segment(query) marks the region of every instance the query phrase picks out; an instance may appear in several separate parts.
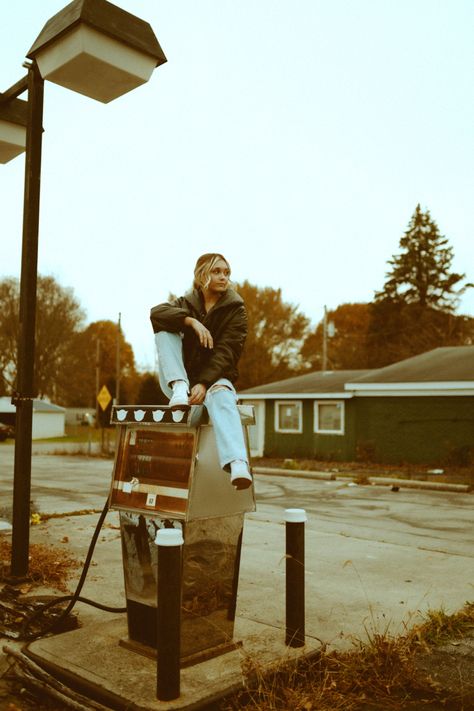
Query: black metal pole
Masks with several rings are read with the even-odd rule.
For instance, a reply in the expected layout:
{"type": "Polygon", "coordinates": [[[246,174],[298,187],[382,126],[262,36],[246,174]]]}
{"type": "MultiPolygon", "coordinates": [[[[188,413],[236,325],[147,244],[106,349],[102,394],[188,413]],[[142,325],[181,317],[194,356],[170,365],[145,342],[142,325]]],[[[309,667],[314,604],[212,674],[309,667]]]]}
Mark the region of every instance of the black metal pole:
{"type": "Polygon", "coordinates": [[[182,566],[182,548],[183,540],[181,530],[169,528],[158,530],[155,541],[158,546],[157,622],[157,699],[164,701],[172,700],[178,698],[180,694],[180,649],[181,627],[181,588],[182,566]]]}
{"type": "Polygon", "coordinates": [[[13,578],[24,578],[28,572],[31,474],[32,420],[34,389],[34,374],[37,271],[42,133],[44,82],[34,61],[28,68],[28,118],[26,146],[22,257],[20,287],[20,314],[18,352],[17,383],[16,392],[12,399],[16,406],[15,452],[14,469],[13,514],[11,572],[13,578]]]}
{"type": "Polygon", "coordinates": [[[286,629],[285,644],[295,648],[305,645],[305,589],[304,585],[305,565],[304,541],[305,535],[304,526],[307,519],[304,509],[285,509],[286,531],[286,629]]]}

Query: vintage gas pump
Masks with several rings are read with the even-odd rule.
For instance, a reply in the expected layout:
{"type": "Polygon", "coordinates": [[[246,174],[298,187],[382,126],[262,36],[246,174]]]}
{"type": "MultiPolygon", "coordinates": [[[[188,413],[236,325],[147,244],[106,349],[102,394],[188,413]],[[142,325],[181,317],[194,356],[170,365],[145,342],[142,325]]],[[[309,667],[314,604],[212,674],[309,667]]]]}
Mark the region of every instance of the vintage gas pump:
{"type": "MultiPolygon", "coordinates": [[[[188,414],[161,406],[121,406],[112,408],[112,422],[119,427],[110,498],[110,507],[119,510],[128,622],[128,638],[120,643],[135,651],[152,656],[156,650],[156,592],[158,575],[156,533],[160,528],[181,528],[184,540],[182,581],[181,600],[181,667],[228,651],[236,646],[233,637],[244,513],[256,510],[253,487],[237,492],[230,482],[230,476],[219,466],[213,430],[204,407],[193,407],[188,414]]],[[[247,426],[255,423],[252,406],[240,405],[239,409],[248,451],[247,426]]]]}

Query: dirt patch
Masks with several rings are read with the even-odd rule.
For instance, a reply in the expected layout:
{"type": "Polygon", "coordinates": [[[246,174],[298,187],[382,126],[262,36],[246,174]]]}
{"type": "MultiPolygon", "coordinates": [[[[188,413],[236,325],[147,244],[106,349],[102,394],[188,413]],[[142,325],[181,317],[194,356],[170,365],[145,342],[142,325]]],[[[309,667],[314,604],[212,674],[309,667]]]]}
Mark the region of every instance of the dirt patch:
{"type": "Polygon", "coordinates": [[[428,653],[419,654],[416,659],[416,665],[419,672],[431,678],[434,684],[443,689],[445,695],[457,700],[461,709],[474,709],[474,636],[452,640],[441,647],[432,649],[428,653]]]}
{"type": "Polygon", "coordinates": [[[463,467],[449,466],[437,468],[425,465],[407,464],[392,465],[369,462],[345,462],[310,459],[302,459],[252,458],[252,464],[257,467],[266,467],[293,470],[328,472],[351,476],[361,480],[379,476],[384,477],[392,477],[425,481],[428,480],[443,483],[456,483],[474,486],[474,471],[472,467],[463,467]]]}

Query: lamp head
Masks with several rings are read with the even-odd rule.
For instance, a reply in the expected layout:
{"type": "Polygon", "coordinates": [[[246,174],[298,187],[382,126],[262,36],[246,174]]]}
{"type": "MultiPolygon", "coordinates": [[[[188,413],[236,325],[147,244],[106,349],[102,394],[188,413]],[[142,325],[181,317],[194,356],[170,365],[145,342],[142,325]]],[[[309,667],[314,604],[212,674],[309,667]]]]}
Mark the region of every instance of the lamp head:
{"type": "Polygon", "coordinates": [[[6,163],[8,162],[26,150],[26,128],[28,120],[28,102],[17,98],[3,101],[0,93],[0,163],[6,163]]]}
{"type": "Polygon", "coordinates": [[[36,61],[42,77],[77,92],[102,102],[107,103],[148,81],[155,67],[167,62],[166,58],[150,25],[146,22],[105,0],[74,0],[47,22],[26,56],[36,61]]]}

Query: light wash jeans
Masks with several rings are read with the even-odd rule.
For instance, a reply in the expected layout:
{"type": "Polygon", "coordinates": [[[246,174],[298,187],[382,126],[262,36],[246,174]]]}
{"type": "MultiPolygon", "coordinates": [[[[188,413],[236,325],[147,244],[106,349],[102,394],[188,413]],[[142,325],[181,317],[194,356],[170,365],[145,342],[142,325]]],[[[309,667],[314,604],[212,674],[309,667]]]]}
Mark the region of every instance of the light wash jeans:
{"type": "MultiPolygon", "coordinates": [[[[226,471],[230,471],[230,462],[237,460],[242,460],[248,463],[247,450],[245,444],[240,416],[237,406],[237,396],[233,384],[227,378],[219,378],[207,391],[204,402],[214,429],[218,454],[221,467],[226,471]]],[[[183,363],[182,340],[181,334],[161,331],[155,334],[155,340],[158,356],[158,373],[160,385],[163,392],[170,399],[173,391],[169,384],[176,380],[183,380],[189,385],[189,380],[183,363]]]]}

